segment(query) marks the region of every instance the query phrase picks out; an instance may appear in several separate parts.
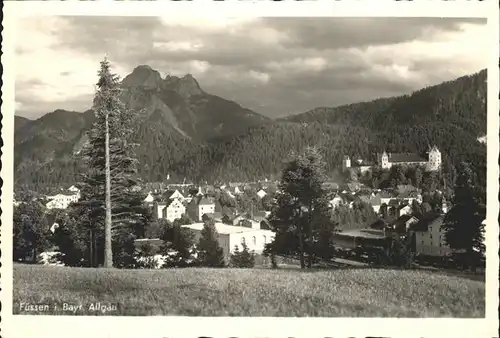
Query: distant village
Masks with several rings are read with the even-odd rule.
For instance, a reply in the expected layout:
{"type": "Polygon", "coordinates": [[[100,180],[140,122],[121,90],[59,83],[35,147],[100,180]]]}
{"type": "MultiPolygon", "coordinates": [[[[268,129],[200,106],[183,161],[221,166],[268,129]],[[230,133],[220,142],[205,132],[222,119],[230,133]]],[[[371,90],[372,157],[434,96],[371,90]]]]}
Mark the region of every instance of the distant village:
{"type": "MultiPolygon", "coordinates": [[[[155,220],[165,220],[173,222],[187,216],[193,221],[182,226],[192,230],[195,236],[199,236],[206,218],[212,218],[215,222],[219,244],[224,250],[225,256],[229,256],[236,247],[244,243],[251,250],[258,254],[263,252],[266,244],[271,242],[275,235],[268,222],[270,207],[263,203],[259,209],[253,205],[245,210],[236,207],[236,203],[227,203],[233,207],[221,204],[219,196],[224,195],[226,199],[238,200],[238,196],[245,195],[260,201],[267,201],[270,206],[279,190],[278,182],[265,180],[255,182],[231,182],[216,184],[172,184],[161,182],[150,182],[139,188],[147,194],[143,202],[151,209],[155,220]]],[[[448,256],[450,250],[445,241],[442,227],[444,216],[450,208],[449,202],[443,196],[439,210],[435,209],[419,217],[414,214],[413,206],[423,204],[422,191],[411,185],[399,185],[395,188],[382,190],[369,188],[358,182],[349,183],[328,181],[323,184],[329,195],[329,205],[333,214],[340,207],[352,209],[356,204],[362,203],[371,207],[377,216],[376,220],[357,229],[342,230],[342,224],[335,236],[335,246],[349,250],[394,236],[401,238],[411,238],[414,254],[438,257],[448,256]]],[[[375,165],[387,169],[394,165],[423,166],[431,171],[440,169],[441,163],[441,154],[435,146],[429,152],[428,159],[424,159],[415,154],[400,154],[383,152],[377,156],[378,162],[370,164],[357,159],[352,164],[350,157],[346,155],[343,160],[342,167],[344,171],[350,170],[369,171],[375,165]]],[[[46,208],[62,210],[80,199],[80,189],[74,185],[44,197],[46,208]]],[[[145,242],[160,241],[156,238],[138,238],[136,242],[138,248],[145,242]]],[[[58,226],[55,222],[51,229],[53,233],[58,226]]]]}

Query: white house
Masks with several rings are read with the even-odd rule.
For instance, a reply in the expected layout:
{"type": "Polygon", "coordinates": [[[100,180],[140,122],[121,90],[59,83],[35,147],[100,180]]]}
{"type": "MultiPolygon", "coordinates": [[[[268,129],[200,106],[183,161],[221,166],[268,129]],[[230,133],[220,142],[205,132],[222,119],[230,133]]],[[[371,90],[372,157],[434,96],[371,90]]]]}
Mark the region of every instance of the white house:
{"type": "Polygon", "coordinates": [[[171,222],[176,221],[174,220],[179,219],[183,216],[182,215],[186,213],[186,208],[182,202],[178,199],[172,199],[167,202],[165,207],[163,208],[162,209],[162,218],[166,219],[171,222]]]}
{"type": "Polygon", "coordinates": [[[177,199],[181,201],[182,202],[183,202],[185,198],[184,198],[183,194],[178,191],[180,190],[175,190],[169,197],[169,199],[174,200],[172,199],[177,199]]]}
{"type": "Polygon", "coordinates": [[[187,207],[187,213],[192,219],[197,221],[201,221],[204,214],[213,214],[215,211],[215,203],[207,198],[202,196],[197,196],[191,200],[187,207]]]}
{"type": "Polygon", "coordinates": [[[343,200],[341,196],[337,195],[333,198],[333,199],[329,201],[329,203],[330,207],[334,208],[334,209],[343,203],[343,200]]]}
{"type": "Polygon", "coordinates": [[[151,192],[150,191],[144,200],[144,202],[149,203],[150,203],[154,202],[154,198],[151,192]]]}
{"type": "Polygon", "coordinates": [[[383,204],[387,204],[391,201],[390,200],[394,198],[393,194],[390,193],[386,191],[383,191],[379,194],[380,198],[380,203],[383,204]]]}
{"type": "Polygon", "coordinates": [[[73,185],[67,189],[69,190],[67,191],[78,193],[80,192],[80,189],[73,185]]]}
{"type": "Polygon", "coordinates": [[[410,215],[412,212],[412,208],[411,206],[407,204],[405,205],[403,204],[398,207],[397,212],[398,217],[400,217],[404,215],[410,215]]]}
{"type": "Polygon", "coordinates": [[[202,196],[204,196],[204,194],[202,190],[201,186],[198,187],[198,192],[196,194],[197,197],[202,196]]]}
{"type": "MultiPolygon", "coordinates": [[[[265,244],[272,242],[276,234],[272,231],[238,226],[233,226],[220,223],[215,223],[217,234],[217,239],[219,244],[222,248],[226,259],[229,259],[230,255],[234,250],[235,246],[238,246],[241,251],[242,249],[242,243],[245,243],[250,251],[253,251],[258,254],[262,253],[265,247],[265,244]]],[[[196,224],[183,225],[183,227],[191,229],[193,232],[195,237],[194,239],[196,243],[199,240],[200,234],[204,226],[204,223],[194,223],[196,224]]]]}
{"type": "Polygon", "coordinates": [[[49,196],[47,196],[47,199],[51,200],[45,206],[49,209],[66,209],[70,204],[78,201],[80,197],[80,196],[79,192],[62,192],[55,195],[49,196]]]}
{"type": "Polygon", "coordinates": [[[442,228],[444,217],[441,215],[435,215],[419,221],[415,226],[413,230],[415,237],[415,245],[416,253],[419,254],[433,256],[446,256],[452,253],[451,248],[446,244],[443,226],[442,228]]]}
{"type": "Polygon", "coordinates": [[[257,192],[257,196],[261,199],[267,195],[267,193],[262,189],[261,189],[257,192]]]}

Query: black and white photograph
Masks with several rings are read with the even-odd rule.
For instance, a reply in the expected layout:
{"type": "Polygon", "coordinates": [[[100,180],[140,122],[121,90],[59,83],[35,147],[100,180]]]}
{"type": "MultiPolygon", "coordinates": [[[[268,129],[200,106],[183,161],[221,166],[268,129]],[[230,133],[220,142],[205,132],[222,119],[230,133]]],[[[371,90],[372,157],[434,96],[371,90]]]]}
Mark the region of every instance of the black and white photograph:
{"type": "Polygon", "coordinates": [[[11,145],[13,176],[9,177],[13,191],[2,190],[2,206],[12,203],[12,234],[2,231],[2,263],[12,267],[12,312],[13,316],[114,316],[261,317],[486,318],[486,228],[499,226],[487,222],[487,189],[499,189],[487,176],[487,149],[498,135],[488,135],[488,107],[488,89],[492,48],[487,17],[303,16],[202,17],[137,15],[29,15],[15,19],[13,138],[4,141],[3,153],[11,145]],[[7,254],[3,241],[12,242],[7,254]]]}

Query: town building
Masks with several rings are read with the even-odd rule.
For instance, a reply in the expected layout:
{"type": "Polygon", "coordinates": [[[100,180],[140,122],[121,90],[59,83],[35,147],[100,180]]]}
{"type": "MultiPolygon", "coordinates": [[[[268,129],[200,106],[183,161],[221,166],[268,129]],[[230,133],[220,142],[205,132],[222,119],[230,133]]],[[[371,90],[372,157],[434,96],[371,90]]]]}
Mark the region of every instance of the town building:
{"type": "Polygon", "coordinates": [[[152,192],[151,193],[150,191],[144,200],[145,203],[150,203],[154,202],[154,199],[155,201],[153,194],[152,196],[152,192]]]}
{"type": "Polygon", "coordinates": [[[265,190],[261,189],[258,191],[257,191],[256,195],[257,193],[257,195],[260,199],[264,198],[267,194],[265,190]]]}
{"type": "Polygon", "coordinates": [[[364,174],[365,172],[370,171],[374,164],[363,160],[364,159],[357,159],[353,161],[351,161],[351,159],[348,155],[344,155],[342,164],[342,168],[344,172],[350,169],[356,169],[360,174],[364,174]]]}
{"type": "Polygon", "coordinates": [[[412,226],[412,233],[414,234],[415,252],[421,255],[436,256],[440,256],[442,257],[450,255],[452,252],[451,248],[447,245],[445,238],[445,233],[443,226],[444,216],[439,214],[429,214],[419,220],[419,222],[412,226]]]}
{"type": "MultiPolygon", "coordinates": [[[[414,166],[420,166],[424,167],[426,171],[435,171],[440,170],[442,163],[441,153],[437,147],[433,145],[427,153],[427,159],[415,153],[389,153],[385,151],[382,154],[378,153],[376,157],[376,165],[377,165],[384,169],[390,169],[393,165],[414,166]]],[[[375,164],[361,159],[356,159],[355,161],[351,161],[351,159],[348,155],[344,155],[342,163],[342,168],[344,172],[354,169],[355,170],[362,174],[367,171],[371,170],[374,165],[375,164]]]]}
{"type": "Polygon", "coordinates": [[[406,214],[399,217],[388,225],[389,228],[394,232],[400,235],[405,236],[410,230],[412,226],[413,225],[418,223],[419,219],[409,214],[406,214]]]}
{"type": "Polygon", "coordinates": [[[178,201],[183,202],[185,199],[184,195],[178,190],[176,188],[176,190],[168,192],[168,199],[172,200],[175,199],[180,200],[178,201]]]}
{"type": "Polygon", "coordinates": [[[68,191],[75,193],[80,193],[80,189],[74,185],[72,185],[72,186],[68,188],[68,191]]]}
{"type": "Polygon", "coordinates": [[[373,209],[376,214],[379,214],[382,203],[382,200],[380,196],[378,195],[372,194],[370,195],[361,195],[359,198],[360,201],[368,204],[372,206],[373,209]]]}
{"type": "Polygon", "coordinates": [[[183,216],[182,215],[186,213],[186,208],[182,202],[178,199],[171,199],[166,203],[166,207],[162,209],[162,218],[167,220],[171,222],[176,221],[174,220],[179,219],[183,216]]]}
{"type": "Polygon", "coordinates": [[[182,217],[182,215],[186,213],[186,208],[184,204],[178,199],[169,199],[166,201],[156,202],[155,201],[153,205],[154,215],[157,219],[165,219],[171,222],[182,217]]]}
{"type": "Polygon", "coordinates": [[[191,219],[197,221],[201,221],[204,214],[209,215],[215,213],[215,203],[207,197],[201,196],[195,196],[187,206],[187,213],[191,219]]]}
{"type": "Polygon", "coordinates": [[[343,204],[344,202],[344,200],[341,195],[337,194],[329,201],[329,203],[330,207],[334,209],[343,204]]]}
{"type": "Polygon", "coordinates": [[[65,209],[72,203],[78,202],[80,198],[80,191],[71,191],[67,190],[50,196],[45,197],[50,201],[45,205],[49,209],[65,209]]]}
{"type": "MultiPolygon", "coordinates": [[[[217,240],[222,249],[227,260],[229,260],[231,254],[237,245],[240,251],[242,250],[242,244],[245,243],[250,251],[253,251],[257,254],[261,254],[264,250],[266,244],[271,242],[274,240],[275,234],[273,231],[254,228],[227,225],[222,223],[215,223],[215,227],[217,232],[217,240]]],[[[191,230],[194,234],[194,241],[198,243],[204,224],[202,223],[195,223],[188,225],[183,225],[183,227],[191,230]]]]}

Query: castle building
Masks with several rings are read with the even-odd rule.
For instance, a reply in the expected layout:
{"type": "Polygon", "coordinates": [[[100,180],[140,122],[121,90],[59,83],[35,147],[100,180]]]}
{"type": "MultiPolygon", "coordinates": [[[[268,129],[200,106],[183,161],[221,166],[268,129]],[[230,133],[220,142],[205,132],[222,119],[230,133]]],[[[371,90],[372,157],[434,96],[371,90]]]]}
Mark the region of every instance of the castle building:
{"type": "MultiPolygon", "coordinates": [[[[384,169],[389,169],[394,165],[417,166],[421,166],[425,167],[426,171],[438,171],[441,167],[441,153],[437,147],[433,146],[428,152],[427,160],[418,154],[414,153],[388,153],[385,151],[381,154],[377,154],[377,165],[384,169]]],[[[357,169],[362,173],[371,169],[372,166],[358,159],[353,165],[349,156],[344,155],[342,166],[344,171],[351,169],[357,169]]]]}

